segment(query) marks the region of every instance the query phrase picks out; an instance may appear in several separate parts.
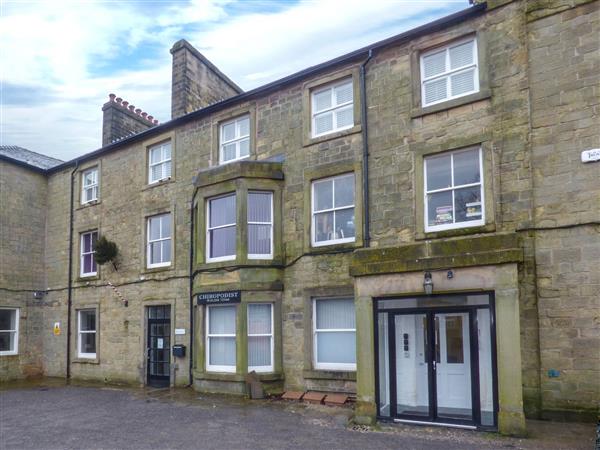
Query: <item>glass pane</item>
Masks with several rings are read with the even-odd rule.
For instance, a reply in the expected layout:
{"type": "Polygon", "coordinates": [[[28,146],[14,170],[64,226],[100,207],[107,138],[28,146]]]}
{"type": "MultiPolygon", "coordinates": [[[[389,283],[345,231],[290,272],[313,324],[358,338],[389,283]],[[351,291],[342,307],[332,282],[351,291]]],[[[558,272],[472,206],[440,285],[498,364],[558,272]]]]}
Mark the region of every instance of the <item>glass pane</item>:
{"type": "Polygon", "coordinates": [[[336,116],[336,126],[339,130],[339,128],[348,127],[353,125],[353,109],[351,106],[343,109],[338,110],[335,112],[336,116]]]}
{"type": "Polygon", "coordinates": [[[170,239],[161,242],[162,247],[161,248],[161,262],[167,262],[171,261],[171,241],[170,239]]]}
{"type": "Polygon", "coordinates": [[[95,198],[94,194],[94,190],[90,188],[89,188],[85,190],[84,199],[84,201],[88,202],[94,199],[95,198]]]}
{"type": "Polygon", "coordinates": [[[149,231],[150,240],[155,240],[160,239],[160,217],[151,217],[153,218],[149,218],[149,223],[150,233],[149,231]]]}
{"type": "Polygon", "coordinates": [[[92,241],[90,232],[82,235],[82,249],[83,253],[88,253],[92,251],[92,241]]]}
{"type": "Polygon", "coordinates": [[[378,366],[379,388],[379,414],[382,416],[389,417],[391,413],[390,408],[390,399],[389,360],[389,346],[388,323],[388,313],[378,313],[378,366]]]}
{"type": "Polygon", "coordinates": [[[229,161],[235,159],[236,159],[236,143],[232,143],[230,144],[226,144],[222,147],[223,149],[222,161],[229,161]]]}
{"type": "Polygon", "coordinates": [[[335,207],[340,207],[354,205],[354,174],[347,176],[339,177],[334,180],[335,188],[335,207]]]}
{"type": "Polygon", "coordinates": [[[236,196],[235,194],[210,200],[210,227],[214,227],[223,225],[234,224],[236,223],[236,196]]]}
{"type": "Polygon", "coordinates": [[[432,226],[449,224],[453,224],[452,194],[452,191],[447,191],[427,195],[428,205],[427,204],[428,211],[428,225],[432,226]]]}
{"type": "Polygon", "coordinates": [[[451,313],[447,314],[435,314],[436,369],[438,416],[443,418],[462,419],[471,419],[472,415],[471,380],[469,318],[468,313],[451,313]]]}
{"type": "Polygon", "coordinates": [[[271,337],[248,336],[248,365],[252,367],[259,366],[271,366],[271,337]]]}
{"type": "Polygon", "coordinates": [[[211,230],[210,235],[210,257],[215,258],[227,256],[231,256],[236,254],[236,226],[227,227],[211,230]]]}
{"type": "Polygon", "coordinates": [[[151,164],[155,164],[162,160],[162,152],[160,147],[155,147],[150,150],[150,162],[151,164]]]}
{"type": "Polygon", "coordinates": [[[236,306],[219,306],[217,307],[209,307],[209,334],[236,334],[236,306]]]}
{"type": "Polygon", "coordinates": [[[439,52],[425,56],[422,60],[424,77],[426,78],[443,73],[445,72],[446,68],[445,57],[446,59],[445,50],[439,52]]]}
{"type": "Polygon", "coordinates": [[[266,225],[248,224],[248,253],[254,255],[271,255],[271,225],[266,225]]]}
{"type": "Polygon", "coordinates": [[[209,337],[210,345],[209,365],[236,366],[236,342],[234,337],[209,337]]]}
{"type": "Polygon", "coordinates": [[[222,142],[226,142],[235,139],[235,122],[231,122],[222,126],[222,142]]]}
{"type": "Polygon", "coordinates": [[[350,299],[323,299],[315,300],[316,304],[316,326],[317,330],[336,329],[355,329],[355,312],[354,301],[351,297],[350,299]]]}
{"type": "Polygon", "coordinates": [[[451,92],[453,96],[461,95],[467,93],[471,92],[475,90],[475,68],[466,71],[455,74],[450,77],[451,87],[451,92]]]}
{"type": "Polygon", "coordinates": [[[335,239],[353,238],[355,235],[354,212],[354,207],[349,209],[340,210],[335,212],[335,239]]]}
{"type": "Polygon", "coordinates": [[[487,309],[477,309],[477,317],[479,364],[480,396],[481,420],[481,425],[494,426],[493,392],[492,361],[490,322],[490,311],[487,309]]]}
{"type": "Polygon", "coordinates": [[[162,155],[163,160],[170,160],[171,158],[171,144],[169,143],[165,143],[164,145],[163,143],[162,150],[163,154],[162,155]]]}
{"type": "Polygon", "coordinates": [[[398,414],[422,415],[427,416],[429,412],[428,367],[426,351],[426,332],[427,320],[425,314],[412,314],[410,315],[396,315],[394,320],[395,332],[395,338],[396,384],[397,397],[396,402],[398,414]]]}
{"type": "Polygon", "coordinates": [[[326,209],[331,209],[333,206],[333,180],[329,180],[314,182],[314,211],[318,211],[326,209]]]}
{"type": "Polygon", "coordinates": [[[353,99],[353,89],[352,80],[347,83],[336,87],[335,90],[336,105],[339,105],[343,103],[351,102],[353,99]]]}
{"type": "Polygon", "coordinates": [[[162,178],[167,178],[171,176],[171,161],[166,161],[168,162],[163,163],[163,173],[162,178]]]}
{"type": "Polygon", "coordinates": [[[392,309],[415,308],[433,307],[456,306],[461,306],[465,305],[469,306],[482,305],[489,305],[489,294],[469,294],[467,295],[455,295],[428,297],[404,298],[384,300],[380,300],[378,303],[378,309],[392,309]]]}
{"type": "Polygon", "coordinates": [[[331,107],[332,106],[331,101],[331,90],[326,90],[315,94],[313,99],[314,103],[313,108],[314,108],[314,112],[318,112],[331,107]]]}
{"type": "Polygon", "coordinates": [[[163,238],[169,238],[171,235],[171,218],[170,214],[167,214],[160,217],[161,225],[161,233],[160,237],[163,238]]]}
{"type": "Polygon", "coordinates": [[[248,192],[248,222],[271,222],[271,212],[272,194],[269,192],[248,192]]]}
{"type": "Polygon", "coordinates": [[[13,351],[14,349],[14,332],[0,332],[0,351],[13,351]]]}
{"type": "Polygon", "coordinates": [[[156,242],[154,242],[150,244],[150,264],[157,264],[162,262],[162,254],[161,250],[162,246],[160,241],[156,242]]]}
{"type": "Polygon", "coordinates": [[[440,156],[432,157],[426,159],[427,191],[437,190],[438,189],[447,188],[452,186],[451,169],[451,155],[449,154],[440,156]]]}
{"type": "Polygon", "coordinates": [[[454,178],[454,186],[464,185],[465,184],[478,183],[480,180],[480,172],[479,149],[474,149],[468,151],[458,152],[453,155],[454,161],[453,160],[454,178]]]}
{"type": "Polygon", "coordinates": [[[249,117],[245,117],[238,120],[238,122],[239,132],[238,137],[242,137],[250,135],[249,134],[249,117]]]}
{"type": "Polygon", "coordinates": [[[85,331],[94,331],[96,328],[95,322],[95,318],[96,314],[94,310],[88,311],[80,311],[80,330],[85,331]]]}
{"type": "Polygon", "coordinates": [[[333,129],[333,112],[328,112],[315,116],[315,131],[314,129],[315,134],[320,134],[328,132],[333,129]]]}
{"type": "Polygon", "coordinates": [[[455,214],[455,218],[456,222],[461,222],[479,220],[482,218],[481,187],[479,186],[459,189],[454,190],[455,206],[456,209],[455,214]]]}
{"type": "Polygon", "coordinates": [[[248,304],[248,334],[271,334],[271,310],[272,306],[269,304],[248,304]]]}
{"type": "Polygon", "coordinates": [[[355,332],[321,332],[317,333],[317,363],[339,363],[352,364],[356,363],[356,347],[355,332]]]}
{"type": "Polygon", "coordinates": [[[335,239],[334,230],[334,226],[333,222],[334,218],[334,212],[329,212],[327,213],[320,213],[315,215],[315,242],[319,242],[331,240],[335,239]]]}
{"type": "Polygon", "coordinates": [[[447,97],[447,79],[448,78],[444,77],[433,81],[429,81],[424,84],[425,98],[425,104],[431,104],[431,103],[443,100],[447,97]]]}
{"type": "Polygon", "coordinates": [[[0,330],[6,331],[7,330],[14,330],[16,326],[16,311],[8,309],[0,309],[0,330]]]}
{"type": "Polygon", "coordinates": [[[449,50],[450,64],[451,69],[454,69],[474,63],[473,52],[474,41],[470,41],[461,44],[450,48],[449,50]]]}
{"type": "Polygon", "coordinates": [[[90,273],[95,272],[95,264],[93,260],[93,254],[83,255],[83,273],[90,273]]]}
{"type": "Polygon", "coordinates": [[[163,165],[160,164],[153,166],[151,168],[151,180],[154,181],[160,180],[162,177],[162,166],[163,165]]]}
{"type": "Polygon", "coordinates": [[[239,142],[240,153],[239,157],[241,158],[249,155],[249,139],[246,139],[239,142]]]}
{"type": "Polygon", "coordinates": [[[81,353],[96,353],[96,345],[95,341],[96,333],[80,333],[81,344],[80,349],[81,353]]]}

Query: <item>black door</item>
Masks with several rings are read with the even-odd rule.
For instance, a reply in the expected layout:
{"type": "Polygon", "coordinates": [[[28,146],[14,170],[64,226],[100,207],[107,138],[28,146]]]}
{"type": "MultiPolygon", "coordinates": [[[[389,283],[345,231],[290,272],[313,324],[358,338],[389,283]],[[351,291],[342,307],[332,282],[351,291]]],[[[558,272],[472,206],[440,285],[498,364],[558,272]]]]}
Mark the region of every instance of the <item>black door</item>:
{"type": "Polygon", "coordinates": [[[147,323],[148,336],[147,345],[147,384],[154,387],[168,387],[170,384],[170,340],[171,333],[170,316],[170,305],[148,306],[147,323]]]}

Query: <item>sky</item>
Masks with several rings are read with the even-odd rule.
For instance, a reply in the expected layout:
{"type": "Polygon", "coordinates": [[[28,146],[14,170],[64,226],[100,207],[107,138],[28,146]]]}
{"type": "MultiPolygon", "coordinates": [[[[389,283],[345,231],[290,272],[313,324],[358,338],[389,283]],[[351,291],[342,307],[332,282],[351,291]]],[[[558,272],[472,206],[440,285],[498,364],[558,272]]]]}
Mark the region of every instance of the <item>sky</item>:
{"type": "Polygon", "coordinates": [[[162,123],[170,119],[171,46],[179,39],[185,38],[244,90],[252,89],[267,83],[468,7],[468,0],[427,0],[415,1],[393,0],[138,0],[50,0],[44,1],[0,0],[0,145],[16,145],[67,161],[101,147],[102,107],[112,92],[152,115],[162,123]]]}

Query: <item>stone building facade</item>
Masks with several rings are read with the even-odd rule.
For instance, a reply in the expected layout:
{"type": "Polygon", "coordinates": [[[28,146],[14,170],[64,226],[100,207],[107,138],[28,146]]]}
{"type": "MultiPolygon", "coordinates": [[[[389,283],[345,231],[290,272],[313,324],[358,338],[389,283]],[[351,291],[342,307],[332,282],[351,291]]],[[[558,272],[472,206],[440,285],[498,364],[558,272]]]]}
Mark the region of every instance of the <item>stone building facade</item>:
{"type": "Polygon", "coordinates": [[[74,160],[42,168],[0,154],[2,209],[1,306],[17,311],[19,343],[17,355],[0,355],[1,379],[41,374],[103,381],[179,386],[191,384],[198,390],[245,393],[245,375],[253,369],[267,391],[310,390],[356,394],[356,421],[370,423],[376,419],[442,423],[522,434],[527,417],[595,418],[600,400],[600,187],[597,163],[581,163],[582,151],[599,148],[600,1],[533,2],[500,0],[477,4],[463,11],[245,93],[184,40],[173,45],[172,121],[158,125],[113,96],[105,106],[104,147],[74,160]],[[116,243],[120,253],[115,265],[94,266],[92,248],[99,235],[116,243]]]}

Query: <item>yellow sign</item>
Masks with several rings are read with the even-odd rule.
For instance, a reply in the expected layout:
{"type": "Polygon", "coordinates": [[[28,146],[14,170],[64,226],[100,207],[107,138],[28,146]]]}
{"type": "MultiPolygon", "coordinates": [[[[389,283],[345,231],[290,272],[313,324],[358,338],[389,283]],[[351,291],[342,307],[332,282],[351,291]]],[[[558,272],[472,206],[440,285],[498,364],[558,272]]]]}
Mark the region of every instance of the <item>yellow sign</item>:
{"type": "Polygon", "coordinates": [[[55,336],[59,336],[61,333],[60,322],[55,322],[54,325],[53,332],[55,336]]]}

